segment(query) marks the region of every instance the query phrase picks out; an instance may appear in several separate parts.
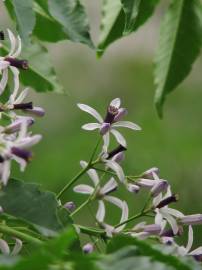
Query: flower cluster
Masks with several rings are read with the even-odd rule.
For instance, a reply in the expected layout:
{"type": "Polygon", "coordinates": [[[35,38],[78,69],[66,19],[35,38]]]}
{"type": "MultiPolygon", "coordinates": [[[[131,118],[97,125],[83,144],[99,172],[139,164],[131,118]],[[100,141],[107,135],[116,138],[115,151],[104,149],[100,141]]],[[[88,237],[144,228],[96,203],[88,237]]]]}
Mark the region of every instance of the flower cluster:
{"type": "MultiPolygon", "coordinates": [[[[11,161],[14,160],[20,165],[20,169],[23,171],[26,165],[32,158],[32,154],[30,148],[41,140],[41,135],[33,135],[28,129],[35,121],[33,116],[44,116],[44,110],[40,107],[34,107],[32,102],[26,102],[25,99],[29,93],[27,88],[20,92],[19,87],[20,89],[19,76],[20,70],[28,70],[28,61],[17,58],[20,56],[22,47],[21,44],[21,40],[19,36],[15,37],[13,33],[8,29],[7,31],[10,43],[10,48],[9,53],[5,56],[0,56],[0,72],[1,76],[0,81],[0,94],[1,98],[0,105],[0,183],[6,186],[10,175],[11,161]],[[11,75],[13,78],[11,87],[9,84],[9,70],[11,71],[11,75]]],[[[5,34],[1,30],[0,36],[0,40],[5,40],[5,34]]]]}
{"type": "MultiPolygon", "coordinates": [[[[202,260],[202,246],[190,252],[193,241],[193,232],[192,225],[198,224],[202,224],[202,214],[190,215],[185,215],[181,212],[169,206],[178,201],[178,195],[173,193],[170,185],[167,180],[160,178],[160,173],[158,168],[152,168],[137,176],[129,176],[125,175],[121,165],[127,146],[126,140],[123,136],[117,129],[119,127],[125,127],[136,131],[142,129],[132,122],[120,120],[128,113],[126,109],[121,107],[121,102],[119,98],[115,98],[108,107],[105,118],[102,118],[100,114],[94,109],[87,105],[83,104],[77,104],[80,109],[88,113],[97,119],[98,123],[87,123],[81,127],[86,130],[93,130],[98,129],[100,135],[103,139],[103,145],[100,153],[95,161],[90,160],[90,162],[81,161],[81,166],[88,175],[92,182],[92,185],[81,184],[74,187],[75,192],[88,195],[87,203],[94,201],[98,201],[98,207],[96,215],[97,226],[104,230],[106,237],[111,237],[116,234],[127,234],[142,239],[150,237],[154,237],[164,244],[169,244],[175,246],[176,253],[182,256],[188,255],[193,257],[198,260],[202,260]],[[125,188],[130,192],[136,194],[141,190],[147,190],[149,197],[139,214],[129,216],[129,208],[127,202],[112,194],[121,186],[125,188]],[[106,209],[106,202],[115,205],[121,212],[120,222],[115,225],[105,223],[106,209]],[[180,246],[176,243],[175,239],[183,234],[183,227],[189,225],[188,243],[186,247],[180,246]],[[129,229],[129,222],[148,216],[153,220],[149,224],[145,221],[137,223],[129,229]],[[114,136],[118,144],[117,148],[109,152],[110,138],[111,133],[114,136]],[[120,181],[116,182],[116,177],[120,181]],[[102,172],[102,176],[98,175],[102,172]]],[[[87,243],[84,247],[84,252],[92,252],[94,244],[87,243]]],[[[76,213],[77,209],[72,214],[76,213]]]]}

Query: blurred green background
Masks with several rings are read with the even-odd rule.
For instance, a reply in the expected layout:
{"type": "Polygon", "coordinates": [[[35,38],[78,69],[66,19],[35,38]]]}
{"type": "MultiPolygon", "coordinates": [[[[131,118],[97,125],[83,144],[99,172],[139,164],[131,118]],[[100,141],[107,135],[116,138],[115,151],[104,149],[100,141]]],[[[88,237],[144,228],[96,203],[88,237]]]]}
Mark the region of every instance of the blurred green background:
{"type": "MultiPolygon", "coordinates": [[[[43,188],[58,192],[79,170],[79,160],[88,158],[97,140],[96,132],[81,131],[81,125],[93,120],[90,116],[80,111],[76,106],[77,102],[85,103],[97,108],[100,113],[105,114],[106,108],[111,99],[118,97],[122,98],[123,106],[128,108],[129,113],[127,119],[135,122],[143,128],[141,132],[135,132],[123,130],[123,134],[127,137],[128,149],[124,167],[125,172],[131,174],[138,174],[151,167],[156,166],[160,168],[162,178],[169,180],[173,187],[174,192],[181,196],[177,207],[187,213],[202,212],[202,206],[201,202],[202,192],[201,184],[202,180],[202,100],[201,77],[202,59],[200,58],[195,65],[191,74],[167,100],[165,108],[164,119],[160,120],[157,116],[153,103],[154,90],[153,79],[153,57],[157,42],[159,23],[165,6],[160,6],[152,19],[135,34],[112,45],[106,52],[102,59],[98,60],[94,52],[83,45],[73,43],[66,41],[53,45],[47,44],[50,49],[50,54],[59,78],[67,94],[62,96],[50,93],[42,94],[31,92],[35,104],[44,107],[47,115],[42,119],[38,119],[33,129],[34,133],[39,133],[43,135],[43,140],[34,150],[35,157],[24,173],[20,173],[16,165],[12,175],[27,181],[40,183],[43,188]]],[[[96,41],[99,17],[99,4],[86,1],[91,20],[93,37],[96,41]]],[[[129,197],[131,208],[131,213],[141,208],[143,198],[142,194],[129,197]]],[[[0,8],[0,17],[1,29],[13,28],[1,3],[0,8]]],[[[62,201],[74,200],[78,206],[85,198],[81,195],[75,194],[71,191],[63,196],[62,201]]],[[[82,223],[89,223],[91,219],[88,212],[84,212],[76,220],[82,223]]],[[[202,243],[202,228],[197,227],[196,234],[198,243],[202,243]]],[[[87,177],[83,177],[79,182],[88,182],[87,177]]],[[[123,191],[122,197],[126,196],[123,191]]]]}

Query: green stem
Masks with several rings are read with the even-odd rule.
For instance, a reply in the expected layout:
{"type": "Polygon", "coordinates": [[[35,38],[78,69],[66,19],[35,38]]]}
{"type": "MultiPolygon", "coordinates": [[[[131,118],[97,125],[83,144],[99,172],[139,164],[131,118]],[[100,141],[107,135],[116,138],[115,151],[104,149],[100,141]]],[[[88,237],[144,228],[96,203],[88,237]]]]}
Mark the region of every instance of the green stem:
{"type": "Polygon", "coordinates": [[[83,174],[85,174],[86,171],[89,170],[90,166],[90,164],[83,169],[75,176],[69,181],[57,195],[57,199],[60,199],[64,192],[70,188],[83,174]]]}
{"type": "Polygon", "coordinates": [[[81,232],[82,233],[93,236],[101,237],[105,237],[105,231],[101,229],[99,229],[87,227],[81,225],[77,225],[81,232]]]}
{"type": "Polygon", "coordinates": [[[40,240],[34,237],[19,231],[16,231],[18,230],[12,228],[5,225],[0,225],[0,232],[10,235],[17,237],[27,242],[31,243],[35,245],[41,245],[43,242],[40,240]]]}
{"type": "Polygon", "coordinates": [[[83,169],[67,183],[57,195],[57,199],[60,199],[64,192],[68,190],[77,180],[91,168],[96,164],[99,163],[99,159],[95,161],[93,161],[94,156],[100,143],[102,137],[101,136],[98,140],[98,141],[93,151],[89,162],[87,166],[83,169]]]}
{"type": "Polygon", "coordinates": [[[89,196],[89,198],[85,201],[83,201],[85,202],[81,204],[75,211],[70,214],[70,218],[71,217],[75,215],[77,213],[87,205],[89,204],[91,200],[91,196],[89,196]]]}
{"type": "Polygon", "coordinates": [[[145,216],[151,209],[148,209],[142,212],[141,210],[141,212],[137,214],[122,222],[116,225],[115,228],[117,228],[134,220],[141,217],[145,216]]]}

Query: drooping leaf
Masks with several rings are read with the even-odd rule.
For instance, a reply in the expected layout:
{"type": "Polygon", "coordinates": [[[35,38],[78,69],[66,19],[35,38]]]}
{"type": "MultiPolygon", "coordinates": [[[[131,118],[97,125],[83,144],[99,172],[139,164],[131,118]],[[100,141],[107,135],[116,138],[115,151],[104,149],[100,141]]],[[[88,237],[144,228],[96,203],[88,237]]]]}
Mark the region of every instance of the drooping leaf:
{"type": "Polygon", "coordinates": [[[34,35],[42,41],[55,42],[66,39],[66,35],[63,30],[63,26],[56,21],[50,14],[48,10],[48,6],[46,2],[40,0],[36,0],[34,3],[34,10],[36,14],[36,22],[33,34],[34,35]]]}
{"type": "Polygon", "coordinates": [[[93,48],[93,44],[90,36],[88,18],[83,5],[81,4],[79,0],[48,0],[49,11],[51,15],[56,21],[62,25],[66,34],[66,38],[72,41],[76,42],[80,42],[85,44],[92,48],[93,48]]]}
{"type": "Polygon", "coordinates": [[[179,270],[183,269],[184,270],[189,270],[198,269],[198,265],[197,263],[195,268],[195,261],[192,259],[191,261],[186,259],[181,258],[173,255],[175,254],[175,253],[172,247],[168,250],[166,246],[161,245],[161,249],[153,244],[149,243],[145,240],[141,240],[127,236],[118,236],[114,238],[113,238],[109,244],[108,243],[107,252],[110,253],[110,254],[124,247],[133,246],[134,250],[134,254],[138,256],[145,256],[150,258],[151,260],[163,263],[167,266],[172,267],[175,269],[179,270]]]}
{"type": "Polygon", "coordinates": [[[10,179],[8,185],[4,187],[0,192],[0,204],[3,208],[5,213],[10,215],[24,220],[29,223],[33,224],[42,234],[47,235],[53,235],[64,227],[58,216],[58,203],[54,193],[47,191],[41,191],[38,185],[35,184],[25,183],[19,180],[10,179]]]}
{"type": "Polygon", "coordinates": [[[10,14],[15,14],[15,21],[16,21],[19,33],[23,41],[27,44],[28,44],[29,40],[29,36],[31,35],[35,25],[35,14],[33,10],[33,0],[7,0],[5,3],[8,10],[10,14]]]}
{"type": "Polygon", "coordinates": [[[172,267],[155,260],[151,260],[149,257],[143,256],[138,256],[137,253],[136,248],[133,246],[128,246],[124,248],[122,248],[116,252],[111,254],[106,257],[100,262],[98,264],[101,270],[116,270],[120,269],[123,270],[137,270],[135,269],[142,270],[154,269],[157,270],[172,270],[176,269],[172,267]]]}
{"type": "Polygon", "coordinates": [[[141,2],[141,0],[121,0],[123,7],[123,8],[125,15],[125,25],[124,34],[131,33],[129,32],[133,31],[133,30],[137,16],[139,11],[139,7],[141,2]]]}
{"type": "Polygon", "coordinates": [[[21,78],[24,85],[33,87],[36,91],[41,92],[53,91],[58,93],[62,93],[63,91],[62,87],[58,82],[55,71],[50,61],[47,49],[42,45],[38,42],[38,43],[33,44],[29,47],[27,47],[23,49],[22,58],[27,59],[29,63],[29,69],[20,73],[21,78]]]}
{"type": "Polygon", "coordinates": [[[159,1],[160,0],[143,0],[139,3],[139,7],[137,16],[132,20],[133,17],[131,17],[130,24],[130,31],[124,32],[125,28],[126,18],[127,18],[122,5],[121,4],[120,0],[103,0],[102,9],[102,15],[101,28],[98,49],[98,56],[101,56],[104,52],[104,51],[111,43],[129,33],[134,32],[142,25],[152,16],[153,12],[159,1]]]}
{"type": "Polygon", "coordinates": [[[166,97],[177,85],[183,81],[190,71],[193,63],[199,54],[202,41],[202,3],[198,0],[179,0],[177,1],[173,0],[170,5],[166,13],[161,26],[159,45],[157,51],[155,63],[155,82],[156,86],[155,103],[159,116],[162,117],[162,107],[166,97]]]}

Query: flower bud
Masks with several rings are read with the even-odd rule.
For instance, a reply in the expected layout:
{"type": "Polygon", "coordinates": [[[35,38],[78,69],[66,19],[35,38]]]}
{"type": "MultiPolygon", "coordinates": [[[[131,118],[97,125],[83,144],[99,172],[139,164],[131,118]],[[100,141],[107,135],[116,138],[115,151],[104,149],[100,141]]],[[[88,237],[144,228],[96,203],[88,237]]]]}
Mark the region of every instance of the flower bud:
{"type": "Polygon", "coordinates": [[[23,112],[28,113],[34,116],[41,117],[43,117],[45,114],[45,110],[43,108],[39,107],[34,107],[31,109],[24,109],[23,112]]]}
{"type": "Polygon", "coordinates": [[[76,206],[74,202],[72,201],[68,201],[70,202],[66,202],[63,206],[65,208],[69,211],[72,212],[76,209],[76,206]]]}
{"type": "Polygon", "coordinates": [[[128,184],[127,186],[127,190],[132,193],[138,193],[140,189],[141,188],[137,185],[133,184],[128,184]]]}
{"type": "Polygon", "coordinates": [[[202,224],[202,214],[192,214],[194,215],[189,215],[182,217],[179,219],[182,224],[185,225],[197,225],[202,224]]]}
{"type": "Polygon", "coordinates": [[[93,252],[94,248],[93,244],[89,243],[88,243],[84,245],[82,249],[85,254],[89,254],[93,252]]]}

